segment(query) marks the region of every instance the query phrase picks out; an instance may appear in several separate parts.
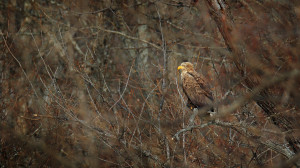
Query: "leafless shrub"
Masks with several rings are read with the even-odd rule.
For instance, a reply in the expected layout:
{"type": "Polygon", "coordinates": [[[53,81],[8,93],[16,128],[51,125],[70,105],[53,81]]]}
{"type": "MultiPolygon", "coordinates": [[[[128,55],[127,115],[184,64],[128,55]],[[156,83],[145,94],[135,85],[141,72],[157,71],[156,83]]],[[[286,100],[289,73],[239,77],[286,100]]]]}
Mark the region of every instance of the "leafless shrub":
{"type": "Polygon", "coordinates": [[[1,57],[0,62],[1,80],[0,97],[1,101],[0,144],[0,167],[175,167],[273,167],[278,165],[282,167],[299,166],[299,101],[300,95],[299,88],[299,32],[300,4],[296,1],[225,1],[221,0],[189,1],[139,1],[135,0],[121,1],[31,1],[27,0],[9,1],[0,1],[1,43],[1,57]],[[197,71],[205,75],[210,83],[216,102],[217,113],[209,118],[202,118],[201,113],[204,109],[193,111],[186,107],[186,98],[182,92],[177,67],[182,61],[189,61],[195,64],[197,71]]]}

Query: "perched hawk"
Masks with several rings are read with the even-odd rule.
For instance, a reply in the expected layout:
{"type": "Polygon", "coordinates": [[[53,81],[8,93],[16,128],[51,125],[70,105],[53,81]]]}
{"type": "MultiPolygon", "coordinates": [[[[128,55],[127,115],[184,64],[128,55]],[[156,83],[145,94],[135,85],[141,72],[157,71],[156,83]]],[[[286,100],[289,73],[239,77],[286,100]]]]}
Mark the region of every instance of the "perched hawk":
{"type": "MultiPolygon", "coordinates": [[[[181,77],[183,89],[184,92],[188,98],[187,106],[191,108],[197,108],[199,109],[207,105],[212,105],[214,99],[213,98],[211,91],[207,85],[207,83],[201,75],[194,70],[194,67],[192,63],[188,62],[183,62],[179,67],[178,65],[178,70],[181,70],[181,77]]],[[[213,111],[213,109],[210,110],[213,111]]]]}

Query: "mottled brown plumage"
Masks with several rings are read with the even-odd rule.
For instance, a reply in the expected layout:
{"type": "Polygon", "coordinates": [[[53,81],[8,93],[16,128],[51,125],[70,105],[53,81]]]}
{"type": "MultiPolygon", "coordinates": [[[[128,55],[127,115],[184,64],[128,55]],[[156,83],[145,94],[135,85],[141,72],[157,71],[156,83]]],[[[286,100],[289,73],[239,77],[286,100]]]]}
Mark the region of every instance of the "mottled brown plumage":
{"type": "Polygon", "coordinates": [[[188,62],[183,62],[178,68],[178,70],[181,70],[181,77],[183,90],[187,97],[188,97],[188,101],[187,106],[194,108],[201,108],[207,105],[212,105],[214,99],[213,98],[212,93],[208,86],[207,87],[207,83],[203,77],[198,73],[194,70],[194,67],[192,63],[188,62]]]}

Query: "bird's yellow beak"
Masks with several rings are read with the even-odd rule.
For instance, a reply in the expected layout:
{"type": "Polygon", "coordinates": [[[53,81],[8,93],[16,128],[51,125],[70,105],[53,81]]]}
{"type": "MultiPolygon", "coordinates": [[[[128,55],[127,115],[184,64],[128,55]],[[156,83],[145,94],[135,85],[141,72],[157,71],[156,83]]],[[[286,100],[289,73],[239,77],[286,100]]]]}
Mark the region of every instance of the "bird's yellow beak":
{"type": "Polygon", "coordinates": [[[185,68],[182,66],[178,66],[177,70],[178,68],[178,70],[183,69],[185,68]]]}

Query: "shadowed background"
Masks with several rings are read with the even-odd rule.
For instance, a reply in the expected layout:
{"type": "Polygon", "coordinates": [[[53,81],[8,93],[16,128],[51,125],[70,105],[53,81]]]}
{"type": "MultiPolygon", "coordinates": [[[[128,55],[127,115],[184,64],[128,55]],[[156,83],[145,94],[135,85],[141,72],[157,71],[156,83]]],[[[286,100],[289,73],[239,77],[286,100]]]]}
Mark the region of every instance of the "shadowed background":
{"type": "Polygon", "coordinates": [[[134,0],[111,1],[81,0],[74,1],[62,0],[43,0],[38,1],[22,0],[1,0],[0,5],[1,48],[0,63],[0,132],[0,167],[185,167],[273,167],[277,165],[288,166],[298,163],[300,142],[299,131],[299,108],[300,104],[299,75],[299,29],[300,5],[298,1],[258,1],[242,0],[226,2],[222,0],[189,1],[173,0],[152,1],[134,0]],[[215,117],[209,121],[203,120],[199,115],[194,118],[193,125],[189,124],[193,111],[186,107],[186,98],[182,90],[180,78],[177,68],[185,60],[193,63],[197,72],[203,74],[211,87],[218,111],[215,117]]]}

